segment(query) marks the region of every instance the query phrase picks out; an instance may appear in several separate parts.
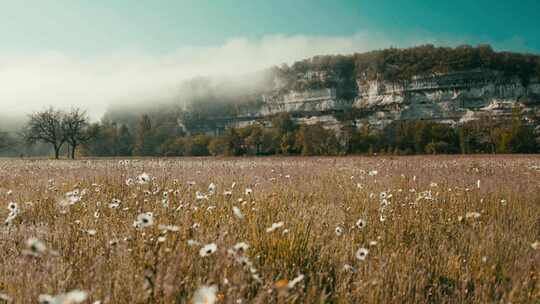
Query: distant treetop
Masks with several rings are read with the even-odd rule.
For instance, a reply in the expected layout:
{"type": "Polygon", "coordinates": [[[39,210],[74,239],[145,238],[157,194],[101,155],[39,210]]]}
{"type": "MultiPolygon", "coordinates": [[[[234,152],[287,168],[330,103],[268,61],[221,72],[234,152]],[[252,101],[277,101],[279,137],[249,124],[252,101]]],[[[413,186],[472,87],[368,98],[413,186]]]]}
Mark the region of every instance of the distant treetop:
{"type": "Polygon", "coordinates": [[[446,47],[436,47],[430,44],[411,48],[403,49],[392,48],[364,53],[358,53],[346,56],[340,55],[316,56],[312,58],[296,62],[292,66],[280,69],[282,73],[295,75],[299,73],[308,73],[308,71],[324,71],[332,75],[339,83],[352,78],[363,80],[371,80],[382,79],[390,81],[400,81],[409,80],[413,77],[433,74],[446,73],[479,69],[500,71],[506,76],[516,76],[526,83],[535,77],[540,77],[540,55],[505,52],[496,52],[488,45],[480,45],[476,47],[465,45],[454,48],[446,47]]]}

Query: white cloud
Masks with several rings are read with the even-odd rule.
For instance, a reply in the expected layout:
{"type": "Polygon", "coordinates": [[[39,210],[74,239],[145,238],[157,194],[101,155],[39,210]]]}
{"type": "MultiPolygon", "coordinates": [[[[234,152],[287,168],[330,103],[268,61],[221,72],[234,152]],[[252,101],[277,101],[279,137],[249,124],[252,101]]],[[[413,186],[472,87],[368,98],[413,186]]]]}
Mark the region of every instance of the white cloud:
{"type": "Polygon", "coordinates": [[[233,39],[220,46],[208,47],[182,47],[172,53],[156,55],[137,51],[111,54],[92,58],[75,56],[59,52],[51,52],[16,54],[0,54],[0,104],[4,113],[21,114],[39,110],[50,105],[60,107],[79,106],[87,109],[94,118],[98,118],[111,104],[128,104],[137,100],[143,100],[173,96],[182,80],[197,76],[234,75],[246,73],[282,63],[289,63],[319,54],[345,54],[395,46],[402,47],[429,42],[438,42],[424,35],[405,41],[398,39],[388,39],[383,35],[361,32],[347,37],[315,36],[287,36],[281,35],[267,36],[257,40],[250,40],[243,38],[233,39]]]}

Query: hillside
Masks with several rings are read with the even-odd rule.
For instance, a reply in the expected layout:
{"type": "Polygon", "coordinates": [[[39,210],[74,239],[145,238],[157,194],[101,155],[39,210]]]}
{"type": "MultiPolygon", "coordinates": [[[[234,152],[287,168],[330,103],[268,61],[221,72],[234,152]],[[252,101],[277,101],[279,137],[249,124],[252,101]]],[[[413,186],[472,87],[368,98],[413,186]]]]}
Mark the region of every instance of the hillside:
{"type": "Polygon", "coordinates": [[[245,126],[257,121],[264,123],[269,121],[269,117],[285,112],[294,116],[297,121],[309,123],[321,122],[327,126],[341,125],[345,121],[353,122],[357,127],[367,124],[382,127],[395,120],[432,120],[453,124],[478,119],[484,116],[507,117],[516,108],[533,120],[539,116],[540,94],[540,57],[535,55],[500,52],[493,51],[489,46],[448,48],[438,48],[428,45],[407,49],[390,49],[346,56],[318,56],[288,65],[272,68],[257,74],[252,82],[248,76],[239,81],[233,80],[198,79],[181,84],[177,106],[181,104],[179,119],[187,131],[192,133],[203,132],[219,133],[228,126],[245,126]]]}
{"type": "Polygon", "coordinates": [[[168,102],[147,102],[144,106],[114,109],[105,115],[101,124],[92,127],[100,134],[86,149],[86,155],[238,155],[303,154],[308,155],[366,153],[537,153],[540,142],[540,57],[535,55],[495,52],[486,46],[449,48],[436,48],[432,46],[423,46],[410,49],[391,49],[347,56],[320,56],[241,77],[215,78],[198,78],[180,84],[178,98],[168,102]]]}

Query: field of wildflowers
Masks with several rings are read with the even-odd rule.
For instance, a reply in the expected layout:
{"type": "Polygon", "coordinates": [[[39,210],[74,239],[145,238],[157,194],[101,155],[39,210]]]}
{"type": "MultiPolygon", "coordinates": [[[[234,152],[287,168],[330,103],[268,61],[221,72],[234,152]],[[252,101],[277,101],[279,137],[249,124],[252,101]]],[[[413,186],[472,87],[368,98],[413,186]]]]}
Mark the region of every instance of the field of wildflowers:
{"type": "Polygon", "coordinates": [[[419,156],[415,157],[260,158],[107,159],[70,161],[0,159],[0,217],[3,223],[0,240],[0,303],[389,303],[538,303],[540,297],[540,156],[419,156]]]}

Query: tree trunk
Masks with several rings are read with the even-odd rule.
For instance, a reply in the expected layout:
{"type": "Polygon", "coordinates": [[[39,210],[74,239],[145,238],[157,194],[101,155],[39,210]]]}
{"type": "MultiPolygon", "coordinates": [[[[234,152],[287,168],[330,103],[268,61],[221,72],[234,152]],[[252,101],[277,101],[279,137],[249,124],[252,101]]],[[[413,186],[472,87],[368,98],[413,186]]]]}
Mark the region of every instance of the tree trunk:
{"type": "Polygon", "coordinates": [[[54,147],[55,153],[55,159],[59,159],[60,147],[54,147]]]}
{"type": "Polygon", "coordinates": [[[75,160],[73,159],[75,159],[75,155],[76,147],[78,145],[72,145],[71,152],[71,159],[75,160]]]}

